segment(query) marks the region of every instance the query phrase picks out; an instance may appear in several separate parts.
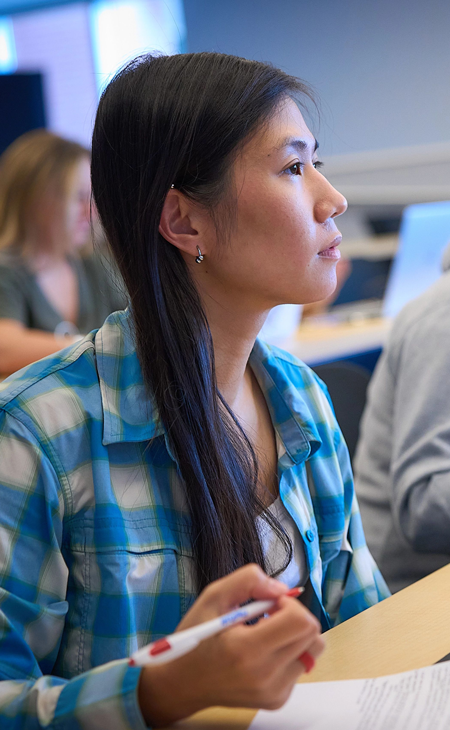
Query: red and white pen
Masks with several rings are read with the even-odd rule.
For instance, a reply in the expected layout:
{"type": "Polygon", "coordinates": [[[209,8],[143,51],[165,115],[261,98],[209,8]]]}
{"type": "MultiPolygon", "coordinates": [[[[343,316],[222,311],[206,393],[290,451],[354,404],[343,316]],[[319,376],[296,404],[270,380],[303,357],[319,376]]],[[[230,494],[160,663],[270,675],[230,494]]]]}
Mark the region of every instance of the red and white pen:
{"type": "MultiPolygon", "coordinates": [[[[147,664],[159,664],[168,662],[193,650],[201,641],[226,629],[236,624],[242,623],[263,615],[275,606],[277,600],[253,601],[226,614],[189,629],[169,635],[143,647],[132,654],[129,660],[129,666],[141,666],[147,664]]],[[[283,594],[292,597],[297,597],[304,591],[304,587],[297,587],[283,594]]]]}

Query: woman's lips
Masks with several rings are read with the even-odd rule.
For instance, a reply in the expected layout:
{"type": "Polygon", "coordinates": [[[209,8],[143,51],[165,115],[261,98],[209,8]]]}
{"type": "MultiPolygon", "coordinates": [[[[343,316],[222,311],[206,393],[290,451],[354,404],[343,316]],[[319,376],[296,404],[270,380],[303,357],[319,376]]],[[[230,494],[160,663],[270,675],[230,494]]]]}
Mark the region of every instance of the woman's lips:
{"type": "Polygon", "coordinates": [[[338,235],[332,242],[329,247],[321,251],[317,254],[322,258],[330,259],[336,261],[338,261],[341,257],[341,253],[338,248],[339,245],[342,240],[342,235],[338,235]]]}

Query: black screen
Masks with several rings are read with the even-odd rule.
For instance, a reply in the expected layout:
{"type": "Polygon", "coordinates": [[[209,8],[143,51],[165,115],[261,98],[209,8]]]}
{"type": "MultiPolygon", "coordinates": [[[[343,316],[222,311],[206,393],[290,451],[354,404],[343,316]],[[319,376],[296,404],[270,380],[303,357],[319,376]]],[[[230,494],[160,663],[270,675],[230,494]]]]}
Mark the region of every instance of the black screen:
{"type": "Polygon", "coordinates": [[[43,91],[42,74],[37,73],[0,74],[0,155],[9,144],[22,134],[33,129],[46,127],[46,118],[43,91]]]}

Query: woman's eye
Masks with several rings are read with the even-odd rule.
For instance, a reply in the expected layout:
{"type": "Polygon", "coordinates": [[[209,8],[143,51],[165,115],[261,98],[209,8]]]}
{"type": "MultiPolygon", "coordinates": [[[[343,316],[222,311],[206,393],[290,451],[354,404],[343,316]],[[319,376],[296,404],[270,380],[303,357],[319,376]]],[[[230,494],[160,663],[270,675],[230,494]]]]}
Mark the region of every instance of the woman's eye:
{"type": "Polygon", "coordinates": [[[297,162],[287,168],[285,172],[286,172],[292,175],[301,175],[303,166],[301,162],[297,162]]]}
{"type": "MultiPolygon", "coordinates": [[[[296,162],[287,168],[287,169],[284,171],[290,175],[301,176],[303,173],[303,169],[306,163],[296,162]]],[[[315,169],[319,169],[323,166],[323,162],[319,161],[315,161],[311,164],[315,169]]]]}

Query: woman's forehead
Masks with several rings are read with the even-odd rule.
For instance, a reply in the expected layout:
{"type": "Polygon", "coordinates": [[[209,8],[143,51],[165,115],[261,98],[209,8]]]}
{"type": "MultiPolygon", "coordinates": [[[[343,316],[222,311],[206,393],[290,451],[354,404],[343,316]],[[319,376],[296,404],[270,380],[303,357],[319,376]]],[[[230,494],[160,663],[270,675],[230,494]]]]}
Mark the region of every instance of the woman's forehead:
{"type": "Polygon", "coordinates": [[[289,99],[281,104],[270,118],[262,127],[260,131],[255,134],[243,148],[243,156],[249,159],[253,158],[270,157],[276,155],[281,155],[285,152],[290,152],[289,148],[296,152],[307,151],[312,155],[319,145],[308,128],[302,114],[293,100],[289,99]]]}

